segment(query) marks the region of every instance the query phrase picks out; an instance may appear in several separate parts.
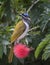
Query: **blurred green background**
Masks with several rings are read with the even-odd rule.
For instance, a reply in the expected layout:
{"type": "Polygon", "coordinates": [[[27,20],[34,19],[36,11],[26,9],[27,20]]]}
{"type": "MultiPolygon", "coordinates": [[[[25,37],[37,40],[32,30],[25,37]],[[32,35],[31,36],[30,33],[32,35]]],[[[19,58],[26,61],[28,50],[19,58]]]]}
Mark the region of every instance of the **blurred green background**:
{"type": "Polygon", "coordinates": [[[49,65],[50,63],[50,0],[38,0],[40,1],[36,0],[0,0],[0,65],[49,65]],[[15,57],[13,59],[12,63],[8,63],[8,54],[9,50],[8,46],[10,42],[10,38],[13,31],[15,25],[21,18],[17,13],[21,14],[22,13],[27,12],[27,11],[32,4],[32,3],[36,3],[34,2],[38,1],[32,8],[29,12],[29,15],[31,19],[30,30],[32,30],[28,32],[29,35],[25,37],[26,38],[22,40],[22,42],[26,42],[27,43],[28,41],[28,46],[35,48],[35,50],[31,52],[28,58],[24,59],[24,63],[22,59],[21,61],[23,62],[21,64],[20,60],[15,57]],[[3,51],[5,47],[6,45],[6,50],[4,51],[8,51],[7,52],[6,56],[3,51]]]}

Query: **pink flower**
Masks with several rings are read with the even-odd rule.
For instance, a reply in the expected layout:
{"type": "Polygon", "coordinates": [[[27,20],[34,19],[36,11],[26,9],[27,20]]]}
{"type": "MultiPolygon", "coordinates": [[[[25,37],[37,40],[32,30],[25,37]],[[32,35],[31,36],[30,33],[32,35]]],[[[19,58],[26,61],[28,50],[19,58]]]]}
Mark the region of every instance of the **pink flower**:
{"type": "Polygon", "coordinates": [[[20,44],[22,43],[18,44],[15,45],[13,50],[14,54],[17,58],[22,58],[20,59],[25,58],[29,55],[30,51],[30,47],[29,49],[25,44],[20,44]]]}

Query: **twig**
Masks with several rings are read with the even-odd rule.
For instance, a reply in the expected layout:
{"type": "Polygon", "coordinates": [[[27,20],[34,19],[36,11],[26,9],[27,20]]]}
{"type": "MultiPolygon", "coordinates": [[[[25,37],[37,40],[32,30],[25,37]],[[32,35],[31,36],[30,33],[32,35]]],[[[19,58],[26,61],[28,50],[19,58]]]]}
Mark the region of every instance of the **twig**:
{"type": "Polygon", "coordinates": [[[32,28],[27,32],[29,32],[38,28],[40,27],[38,26],[33,28],[32,28]]]}
{"type": "Polygon", "coordinates": [[[39,0],[38,0],[34,2],[33,2],[31,6],[28,8],[27,13],[31,10],[33,6],[39,2],[39,0]]]}

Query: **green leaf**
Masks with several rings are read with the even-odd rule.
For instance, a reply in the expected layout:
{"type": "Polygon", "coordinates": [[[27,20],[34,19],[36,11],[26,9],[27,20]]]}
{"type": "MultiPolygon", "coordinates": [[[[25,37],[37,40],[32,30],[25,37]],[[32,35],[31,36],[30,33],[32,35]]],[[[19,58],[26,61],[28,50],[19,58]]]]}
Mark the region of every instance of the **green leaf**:
{"type": "Polygon", "coordinates": [[[50,2],[50,0],[42,0],[40,1],[46,2],[50,2]]]}
{"type": "Polygon", "coordinates": [[[50,35],[49,33],[46,37],[46,38],[43,39],[41,43],[40,41],[40,43],[37,47],[35,51],[35,58],[37,59],[42,50],[45,46],[46,45],[47,45],[50,40],[50,35]]]}
{"type": "Polygon", "coordinates": [[[4,45],[9,45],[11,43],[9,41],[5,40],[3,40],[2,43],[4,45]]]}
{"type": "Polygon", "coordinates": [[[0,58],[2,58],[3,52],[3,47],[1,43],[0,45],[0,58]]]}
{"type": "Polygon", "coordinates": [[[50,58],[50,52],[46,53],[43,53],[42,58],[42,60],[48,60],[46,59],[50,58]]]}
{"type": "MultiPolygon", "coordinates": [[[[48,60],[46,59],[50,58],[50,43],[45,47],[44,52],[42,56],[42,60],[48,60]]],[[[49,42],[50,42],[50,41],[49,40],[49,42]]]]}

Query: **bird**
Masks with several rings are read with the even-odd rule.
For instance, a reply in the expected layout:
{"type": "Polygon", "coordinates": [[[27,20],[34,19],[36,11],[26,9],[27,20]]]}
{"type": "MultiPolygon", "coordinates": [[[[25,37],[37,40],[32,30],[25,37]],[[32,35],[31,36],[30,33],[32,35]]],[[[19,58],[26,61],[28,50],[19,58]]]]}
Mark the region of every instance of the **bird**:
{"type": "Polygon", "coordinates": [[[13,62],[12,61],[13,55],[13,42],[15,44],[20,42],[20,40],[22,40],[26,35],[29,29],[29,25],[31,20],[28,14],[29,13],[23,13],[19,15],[23,18],[16,24],[16,25],[13,32],[11,36],[11,46],[8,58],[9,63],[13,62]]]}

